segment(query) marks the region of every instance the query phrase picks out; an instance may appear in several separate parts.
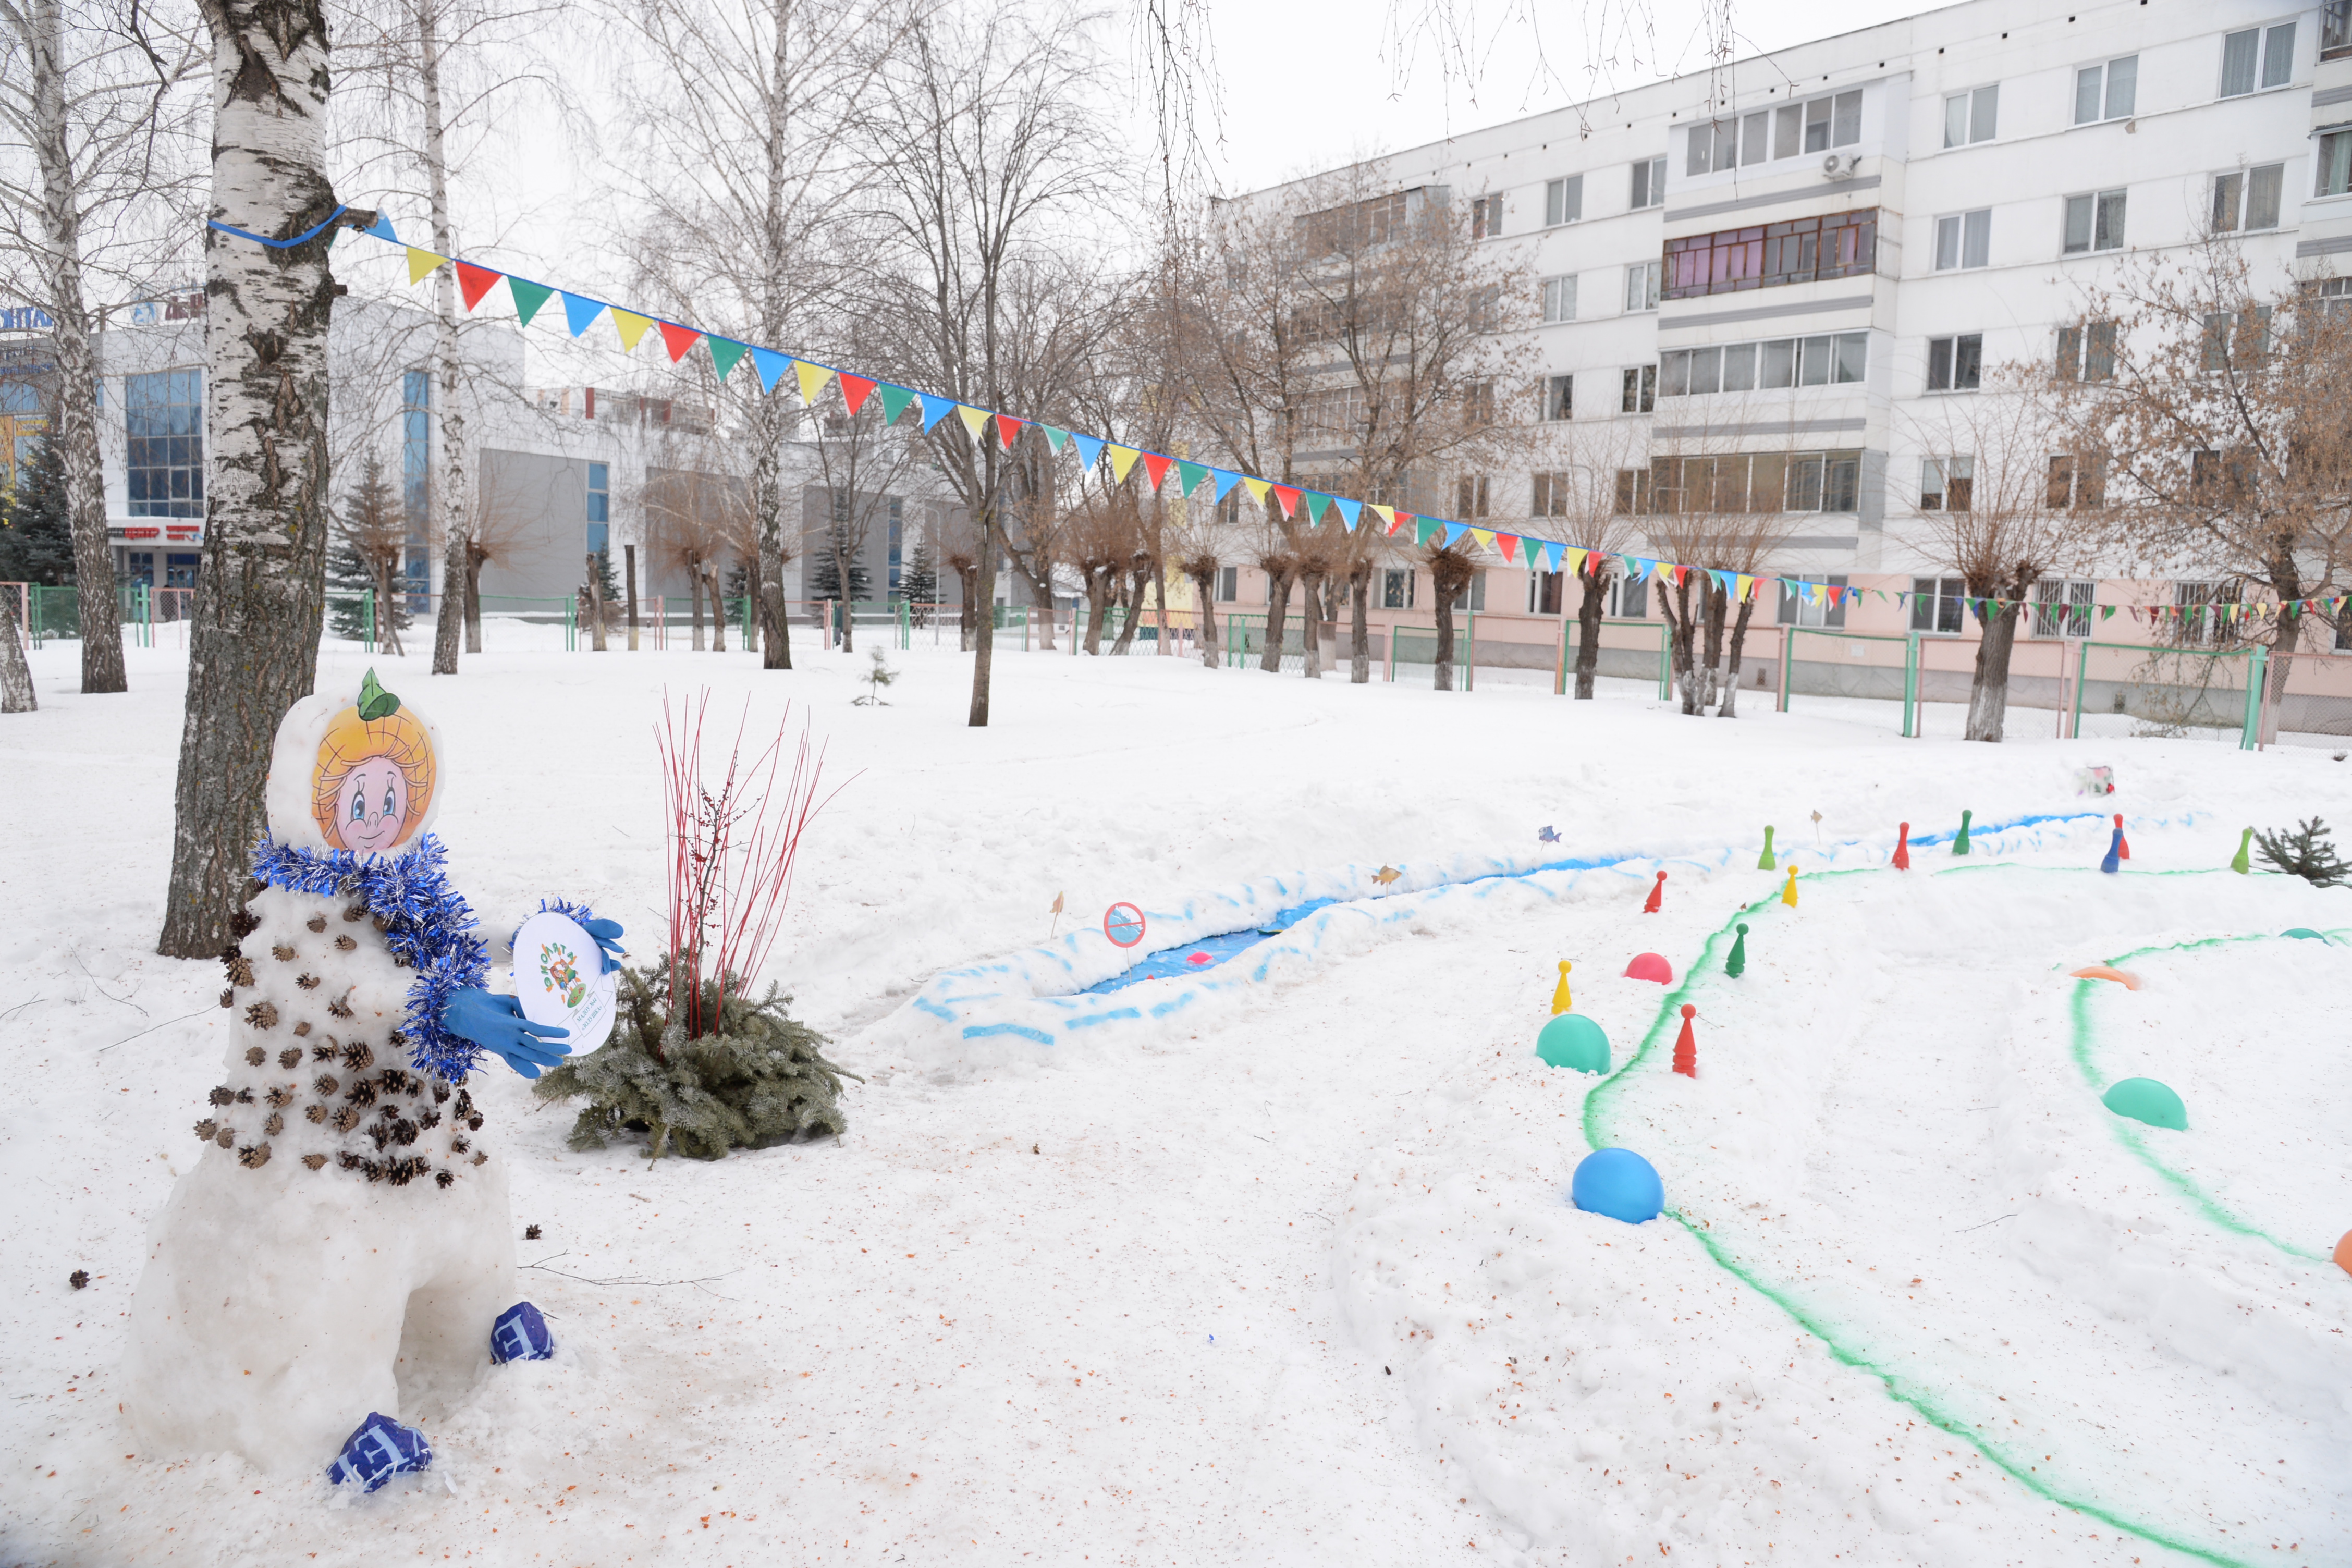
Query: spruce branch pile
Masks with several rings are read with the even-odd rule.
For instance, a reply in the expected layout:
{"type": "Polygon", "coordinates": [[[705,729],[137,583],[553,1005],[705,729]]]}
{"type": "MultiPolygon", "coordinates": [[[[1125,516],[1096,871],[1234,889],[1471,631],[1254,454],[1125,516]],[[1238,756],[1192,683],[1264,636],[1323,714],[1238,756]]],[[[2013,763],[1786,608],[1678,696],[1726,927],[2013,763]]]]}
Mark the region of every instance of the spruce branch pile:
{"type": "Polygon", "coordinates": [[[2294,831],[2257,832],[2255,837],[2262,859],[2277,871],[2303,878],[2320,887],[2352,886],[2352,868],[2338,857],[2324,822],[2314,816],[2294,831]]]}
{"type": "Polygon", "coordinates": [[[649,1160],[671,1152],[704,1161],[723,1158],[732,1148],[762,1149],[805,1136],[843,1133],[846,1121],[837,1103],[844,1077],[856,1078],[821,1054],[825,1037],[788,1016],[789,998],[773,987],[754,1002],[733,973],[707,980],[700,1014],[717,1026],[699,1038],[687,1038],[683,1009],[674,1006],[668,991],[672,964],[622,970],[614,1036],[595,1052],[558,1064],[533,1087],[537,1097],[549,1102],[585,1098],[568,1139],[574,1151],[597,1150],[622,1134],[645,1134],[649,1160]]]}

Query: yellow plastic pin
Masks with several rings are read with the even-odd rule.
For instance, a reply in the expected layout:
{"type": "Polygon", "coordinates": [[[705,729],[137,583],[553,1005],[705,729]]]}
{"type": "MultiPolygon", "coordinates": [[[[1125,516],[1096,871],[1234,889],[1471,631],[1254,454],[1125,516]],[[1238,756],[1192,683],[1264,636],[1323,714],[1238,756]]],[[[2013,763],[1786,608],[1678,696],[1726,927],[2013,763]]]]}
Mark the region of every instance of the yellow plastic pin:
{"type": "Polygon", "coordinates": [[[1552,1013],[1555,1016],[1570,1012],[1572,1005],[1569,976],[1571,965],[1568,961],[1560,961],[1559,965],[1559,975],[1552,1003],[1552,1013]]]}
{"type": "Polygon", "coordinates": [[[1798,906],[1797,875],[1799,870],[1793,863],[1787,868],[1787,880],[1782,896],[1782,902],[1787,906],[1792,908],[1798,906]]]}

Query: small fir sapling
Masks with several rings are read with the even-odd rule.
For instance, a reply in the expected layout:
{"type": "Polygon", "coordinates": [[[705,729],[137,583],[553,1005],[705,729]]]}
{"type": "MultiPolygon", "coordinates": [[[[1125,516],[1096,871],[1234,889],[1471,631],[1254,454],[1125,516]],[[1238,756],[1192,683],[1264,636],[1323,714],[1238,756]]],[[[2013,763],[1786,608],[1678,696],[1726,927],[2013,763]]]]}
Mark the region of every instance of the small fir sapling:
{"type": "Polygon", "coordinates": [[[2324,822],[2314,816],[2291,832],[2257,833],[2255,837],[2261,858],[2275,870],[2303,878],[2320,887],[2352,886],[2352,868],[2338,857],[2324,822]]]}
{"type": "Polygon", "coordinates": [[[853,705],[888,706],[879,695],[879,691],[892,684],[899,674],[887,667],[882,647],[869,647],[870,666],[865,676],[869,692],[853,700],[853,705]]]}
{"type": "Polygon", "coordinates": [[[542,1100],[586,1100],[570,1136],[574,1149],[593,1149],[623,1132],[645,1132],[650,1159],[673,1151],[703,1160],[846,1127],[837,1099],[845,1071],[821,1055],[824,1037],[788,1016],[788,998],[772,984],[755,1001],[748,988],[778,938],[800,840],[832,795],[818,795],[824,763],[804,734],[789,749],[786,726],[746,766],[741,723],[722,775],[711,778],[702,758],[708,690],[656,730],[671,818],[668,951],[664,961],[619,972],[614,1036],[598,1050],[558,1063],[534,1087],[542,1100]]]}

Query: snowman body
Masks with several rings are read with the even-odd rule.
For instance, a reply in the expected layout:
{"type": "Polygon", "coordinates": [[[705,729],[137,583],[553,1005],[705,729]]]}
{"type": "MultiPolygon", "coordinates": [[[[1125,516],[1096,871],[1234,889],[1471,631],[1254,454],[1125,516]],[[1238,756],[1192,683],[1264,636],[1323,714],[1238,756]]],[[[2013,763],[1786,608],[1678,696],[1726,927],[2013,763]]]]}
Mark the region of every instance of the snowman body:
{"type": "Polygon", "coordinates": [[[221,1076],[193,1124],[202,1147],[157,1223],[134,1301],[124,1408],[145,1453],[175,1457],[231,1450],[267,1468],[326,1467],[344,1436],[372,1410],[414,1420],[423,1405],[459,1395],[488,1363],[491,1323],[516,1298],[513,1234],[503,1162],[482,1140],[484,1118],[465,1081],[466,1054],[440,1035],[419,976],[479,973],[478,942],[451,959],[446,902],[435,921],[419,920],[417,890],[438,885],[438,847],[425,831],[438,797],[437,734],[414,711],[355,727],[349,693],[297,703],[279,730],[268,794],[271,841],[256,853],[257,878],[229,952],[222,1005],[236,1014],[221,1076]],[[326,785],[342,783],[333,808],[373,790],[386,773],[382,754],[351,766],[351,751],[383,747],[407,773],[394,823],[374,795],[360,802],[347,838],[329,814],[326,785]],[[371,838],[386,851],[334,857],[371,838]]]}

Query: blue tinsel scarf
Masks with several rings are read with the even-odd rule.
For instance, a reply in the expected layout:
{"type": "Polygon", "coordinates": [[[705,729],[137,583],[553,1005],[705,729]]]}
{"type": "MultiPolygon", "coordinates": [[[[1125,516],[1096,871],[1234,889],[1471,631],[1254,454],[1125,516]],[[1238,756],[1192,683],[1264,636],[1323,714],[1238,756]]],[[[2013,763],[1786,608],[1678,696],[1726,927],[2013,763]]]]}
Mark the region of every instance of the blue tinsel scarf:
{"type": "Polygon", "coordinates": [[[463,1081],[483,1055],[475,1043],[446,1032],[439,1022],[444,1009],[456,991],[482,987],[488,972],[485,944],[471,933],[477,922],[464,898],[448,885],[444,870],[445,847],[430,834],[422,835],[410,850],[394,857],[360,857],[348,849],[328,853],[278,844],[265,832],[253,851],[252,875],[271,887],[324,897],[356,898],[385,922],[386,943],[417,975],[409,991],[405,1031],[412,1044],[411,1067],[453,1082],[463,1081]]]}

